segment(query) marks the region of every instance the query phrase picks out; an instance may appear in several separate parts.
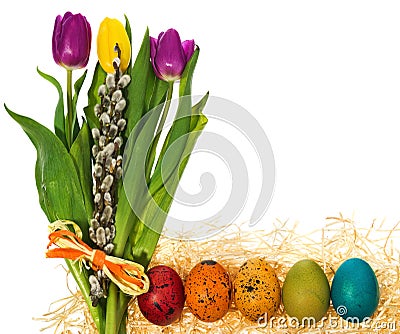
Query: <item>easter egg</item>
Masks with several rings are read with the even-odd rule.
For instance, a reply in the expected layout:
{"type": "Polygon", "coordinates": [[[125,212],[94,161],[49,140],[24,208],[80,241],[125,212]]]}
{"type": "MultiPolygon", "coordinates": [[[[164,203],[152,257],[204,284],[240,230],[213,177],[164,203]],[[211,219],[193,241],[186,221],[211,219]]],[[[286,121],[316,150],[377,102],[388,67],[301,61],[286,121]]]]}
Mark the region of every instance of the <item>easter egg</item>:
{"type": "Polygon", "coordinates": [[[147,273],[150,283],[148,292],[138,296],[137,298],[139,307],[144,317],[155,325],[165,326],[170,324],[179,318],[182,312],[184,305],[184,287],[180,276],[170,267],[163,265],[152,267],[147,273]]]}
{"type": "Polygon", "coordinates": [[[219,320],[226,314],[229,309],[231,301],[231,286],[229,274],[222,265],[212,260],[206,260],[197,264],[188,274],[185,284],[185,292],[186,304],[194,316],[203,321],[208,322],[213,322],[219,320]]]}
{"type": "Polygon", "coordinates": [[[359,258],[351,258],[342,263],[336,272],[332,284],[331,296],[333,305],[338,315],[351,322],[362,322],[371,316],[377,308],[379,301],[379,285],[375,274],[373,270],[367,262],[359,258]]]}
{"type": "Polygon", "coordinates": [[[234,296],[235,304],[239,311],[248,319],[252,321],[256,321],[263,317],[264,319],[268,319],[274,315],[279,307],[281,298],[280,297],[281,291],[278,279],[274,270],[265,260],[258,258],[254,258],[248,260],[241,266],[234,282],[234,296]]]}
{"type": "Polygon", "coordinates": [[[286,276],[282,291],[282,301],[286,312],[289,316],[297,319],[300,323],[309,322],[318,322],[327,312],[330,302],[330,289],[328,280],[322,268],[315,262],[309,259],[305,259],[297,262],[292,266],[286,276]]]}

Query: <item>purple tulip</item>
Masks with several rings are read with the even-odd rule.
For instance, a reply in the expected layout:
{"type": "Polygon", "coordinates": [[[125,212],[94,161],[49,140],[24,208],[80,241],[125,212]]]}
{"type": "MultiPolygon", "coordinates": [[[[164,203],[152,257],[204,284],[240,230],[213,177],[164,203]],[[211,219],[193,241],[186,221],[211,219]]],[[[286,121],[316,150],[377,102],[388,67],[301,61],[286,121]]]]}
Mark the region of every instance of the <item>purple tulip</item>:
{"type": "Polygon", "coordinates": [[[56,63],[64,67],[68,70],[72,70],[82,68],[86,66],[88,62],[91,46],[91,27],[85,17],[80,14],[73,14],[70,12],[66,12],[62,18],[61,14],[56,17],[52,40],[52,45],[53,57],[56,63]]]}
{"type": "Polygon", "coordinates": [[[168,29],[165,33],[161,32],[157,39],[150,37],[151,53],[151,60],[155,74],[162,80],[170,82],[180,79],[187,63],[193,55],[195,46],[194,40],[187,40],[182,43],[179,34],[175,29],[168,29]]]}

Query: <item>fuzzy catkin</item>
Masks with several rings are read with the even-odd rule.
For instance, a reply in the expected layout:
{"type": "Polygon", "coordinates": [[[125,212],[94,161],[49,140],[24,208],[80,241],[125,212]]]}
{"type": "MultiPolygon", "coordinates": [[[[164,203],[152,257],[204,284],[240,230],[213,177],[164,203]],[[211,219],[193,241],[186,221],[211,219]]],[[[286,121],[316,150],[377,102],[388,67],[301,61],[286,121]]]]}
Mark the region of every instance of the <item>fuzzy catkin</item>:
{"type": "MultiPolygon", "coordinates": [[[[115,216],[117,205],[116,196],[116,181],[122,177],[122,165],[121,146],[123,145],[122,134],[126,124],[123,114],[126,104],[123,94],[123,89],[130,83],[130,77],[126,74],[121,77],[119,67],[119,59],[115,58],[114,63],[116,70],[114,74],[108,74],[105,80],[104,84],[100,85],[98,92],[101,102],[94,107],[94,111],[99,120],[99,128],[92,128],[92,136],[95,144],[92,148],[92,153],[94,161],[93,175],[94,183],[93,189],[94,203],[94,209],[93,218],[90,223],[89,235],[96,248],[103,250],[106,254],[110,255],[114,248],[113,240],[115,236],[115,216]]],[[[98,304],[100,298],[107,297],[107,292],[109,283],[108,279],[100,269],[89,277],[89,281],[91,288],[91,299],[94,306],[98,304]]]]}

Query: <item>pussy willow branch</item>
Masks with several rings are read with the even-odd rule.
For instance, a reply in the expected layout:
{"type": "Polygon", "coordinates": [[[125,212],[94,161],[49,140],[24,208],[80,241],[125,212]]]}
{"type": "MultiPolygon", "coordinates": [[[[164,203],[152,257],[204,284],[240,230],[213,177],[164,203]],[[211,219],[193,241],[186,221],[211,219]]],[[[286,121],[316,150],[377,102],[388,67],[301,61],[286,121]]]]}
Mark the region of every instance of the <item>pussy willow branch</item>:
{"type": "MultiPolygon", "coordinates": [[[[92,135],[95,143],[92,149],[92,154],[95,162],[93,171],[94,183],[93,191],[94,199],[94,211],[93,218],[90,223],[89,234],[92,241],[96,244],[97,248],[102,250],[107,254],[111,254],[114,248],[113,240],[115,236],[115,216],[117,207],[116,188],[117,180],[121,178],[122,174],[122,166],[121,146],[123,145],[122,132],[125,129],[126,121],[123,117],[123,112],[126,106],[126,101],[123,96],[123,89],[130,83],[130,77],[126,74],[121,76],[119,68],[120,60],[118,56],[113,63],[115,70],[115,74],[108,74],[104,83],[99,87],[98,92],[101,102],[94,107],[94,111],[100,122],[100,128],[92,128],[92,135]]],[[[91,286],[91,299],[94,306],[99,302],[100,298],[107,297],[107,293],[109,281],[101,270],[89,277],[89,281],[91,286]]]]}

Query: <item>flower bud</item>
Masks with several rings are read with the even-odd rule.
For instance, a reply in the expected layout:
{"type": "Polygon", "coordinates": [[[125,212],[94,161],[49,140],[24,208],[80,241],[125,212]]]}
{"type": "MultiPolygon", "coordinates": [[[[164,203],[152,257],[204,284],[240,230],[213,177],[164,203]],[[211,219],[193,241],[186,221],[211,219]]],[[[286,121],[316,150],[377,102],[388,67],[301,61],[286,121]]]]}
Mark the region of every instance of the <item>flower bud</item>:
{"type": "Polygon", "coordinates": [[[96,229],[100,226],[98,221],[95,219],[91,219],[90,224],[93,229],[96,229]]]}
{"type": "Polygon", "coordinates": [[[97,145],[93,145],[92,150],[92,154],[95,159],[99,151],[99,149],[97,145]]]}
{"type": "Polygon", "coordinates": [[[121,148],[123,142],[122,137],[116,137],[114,140],[114,144],[118,145],[119,148],[121,148]]]}
{"type": "Polygon", "coordinates": [[[96,204],[100,203],[101,199],[101,195],[100,193],[96,193],[94,199],[94,203],[96,204]]]}
{"type": "Polygon", "coordinates": [[[94,140],[98,140],[100,136],[100,132],[98,128],[93,128],[92,131],[92,136],[94,140]]]}
{"type": "Polygon", "coordinates": [[[194,40],[188,40],[181,43],[181,40],[178,32],[174,29],[170,29],[165,32],[162,32],[157,39],[152,37],[150,39],[151,48],[150,49],[152,65],[155,73],[159,79],[170,82],[171,81],[179,80],[185,68],[187,63],[193,55],[195,45],[194,40]]]}
{"type": "Polygon", "coordinates": [[[103,152],[106,158],[110,157],[114,152],[115,148],[115,147],[114,143],[110,143],[104,148],[103,152]]]}
{"type": "Polygon", "coordinates": [[[118,53],[120,53],[120,63],[119,67],[121,72],[124,73],[128,67],[131,56],[131,47],[128,35],[122,23],[116,19],[111,19],[107,17],[101,22],[97,38],[97,52],[100,64],[105,72],[113,74],[115,71],[113,64],[115,58],[118,57],[118,53]]]}
{"type": "Polygon", "coordinates": [[[104,192],[108,192],[110,189],[113,183],[114,179],[112,175],[107,175],[104,179],[101,186],[101,190],[104,192]]]}
{"type": "Polygon", "coordinates": [[[103,214],[101,220],[101,222],[106,223],[110,220],[112,214],[112,210],[111,206],[109,206],[107,205],[104,209],[103,214]]]}
{"type": "Polygon", "coordinates": [[[104,147],[106,140],[106,138],[103,134],[101,137],[100,135],[99,142],[99,147],[102,149],[104,147]]]}
{"type": "Polygon", "coordinates": [[[126,124],[126,120],[122,118],[119,121],[118,119],[117,125],[119,129],[119,131],[123,131],[125,128],[126,124]]]}
{"type": "Polygon", "coordinates": [[[106,244],[105,231],[103,227],[99,227],[96,231],[97,246],[102,247],[106,244]]]}
{"type": "Polygon", "coordinates": [[[111,254],[114,248],[114,244],[110,243],[108,243],[104,248],[104,252],[108,253],[106,254],[111,254]]]}
{"type": "Polygon", "coordinates": [[[91,275],[89,277],[89,282],[91,286],[91,290],[96,291],[100,289],[100,285],[96,277],[97,276],[91,275]]]}
{"type": "Polygon", "coordinates": [[[100,178],[102,174],[103,170],[101,165],[96,163],[94,167],[94,173],[95,177],[96,177],[100,178]]]}
{"type": "MultiPolygon", "coordinates": [[[[121,63],[120,59],[118,58],[114,58],[113,61],[113,67],[115,68],[119,68],[121,63]]],[[[118,48],[116,48],[114,49],[118,50],[118,48]]],[[[118,52],[117,50],[116,52],[118,52]]]]}
{"type": "Polygon", "coordinates": [[[99,116],[101,113],[101,108],[100,104],[96,104],[94,107],[94,112],[97,117],[99,117],[99,116]]]}
{"type": "Polygon", "coordinates": [[[112,204],[112,200],[111,195],[109,192],[106,192],[104,195],[104,201],[106,205],[110,205],[112,204]]]}
{"type": "Polygon", "coordinates": [[[111,124],[109,129],[108,136],[113,139],[114,139],[118,132],[118,128],[115,124],[111,124]]]}
{"type": "Polygon", "coordinates": [[[104,153],[101,151],[97,154],[96,159],[96,163],[100,163],[99,164],[103,163],[104,157],[104,153]]]}
{"type": "Polygon", "coordinates": [[[103,84],[99,86],[98,91],[98,96],[102,97],[106,95],[106,86],[103,84]]]}
{"type": "Polygon", "coordinates": [[[122,94],[121,89],[120,91],[119,89],[115,91],[112,96],[111,101],[116,102],[120,101],[122,97],[122,94]]]}
{"type": "Polygon", "coordinates": [[[115,227],[116,226],[112,225],[110,227],[110,238],[113,239],[114,239],[115,235],[115,227]]]}
{"type": "Polygon", "coordinates": [[[110,123],[110,119],[109,115],[105,112],[104,111],[100,117],[100,121],[103,122],[101,123],[105,125],[110,123]]]}
{"type": "MultiPolygon", "coordinates": [[[[107,95],[103,97],[103,102],[102,100],[103,105],[105,108],[109,107],[110,103],[110,100],[109,95],[108,97],[107,95]]],[[[109,83],[110,85],[112,84],[112,80],[111,78],[109,83]]]]}
{"type": "Polygon", "coordinates": [[[108,89],[111,89],[115,87],[115,79],[114,75],[110,74],[108,74],[106,78],[106,85],[108,89]]]}
{"type": "Polygon", "coordinates": [[[95,243],[97,243],[97,240],[95,231],[93,227],[90,227],[89,230],[89,236],[91,240],[95,243]]]}
{"type": "Polygon", "coordinates": [[[124,99],[122,99],[116,104],[115,109],[116,111],[121,112],[125,109],[126,105],[126,100],[124,99]]]}
{"type": "Polygon", "coordinates": [[[58,65],[62,66],[68,70],[83,68],[87,65],[89,58],[91,46],[91,28],[89,23],[83,15],[79,14],[73,14],[70,12],[66,12],[62,18],[61,14],[57,16],[55,22],[52,39],[52,46],[53,58],[58,65]]]}
{"type": "Polygon", "coordinates": [[[116,171],[115,175],[117,179],[120,179],[122,176],[123,171],[121,167],[118,167],[116,171]]]}
{"type": "Polygon", "coordinates": [[[118,86],[121,88],[125,88],[130,83],[131,79],[129,75],[126,74],[122,76],[118,82],[118,86]]]}

